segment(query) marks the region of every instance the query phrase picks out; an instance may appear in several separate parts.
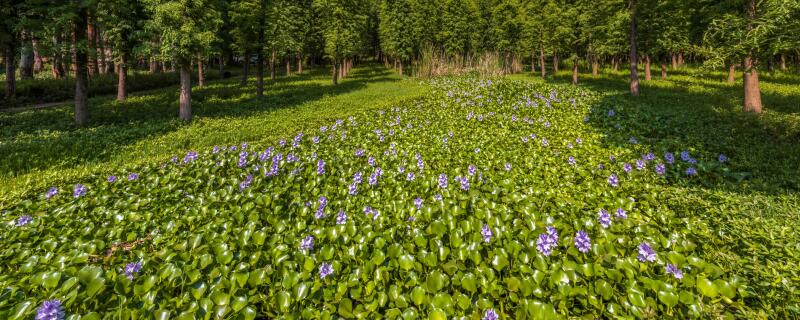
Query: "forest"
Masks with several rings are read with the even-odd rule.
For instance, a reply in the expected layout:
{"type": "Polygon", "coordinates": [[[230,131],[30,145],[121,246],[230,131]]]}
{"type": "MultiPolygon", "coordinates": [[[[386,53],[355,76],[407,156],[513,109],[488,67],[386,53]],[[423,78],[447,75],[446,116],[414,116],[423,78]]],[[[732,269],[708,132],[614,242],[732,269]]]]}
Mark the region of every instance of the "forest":
{"type": "Polygon", "coordinates": [[[800,28],[800,0],[0,0],[0,211],[0,319],[75,320],[138,319],[800,319],[800,28]]]}

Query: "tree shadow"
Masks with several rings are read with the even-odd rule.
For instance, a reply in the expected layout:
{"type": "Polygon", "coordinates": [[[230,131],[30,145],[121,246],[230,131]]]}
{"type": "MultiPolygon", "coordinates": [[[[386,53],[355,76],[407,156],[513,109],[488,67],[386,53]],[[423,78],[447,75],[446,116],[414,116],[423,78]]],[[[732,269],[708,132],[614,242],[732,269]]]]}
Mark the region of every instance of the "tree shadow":
{"type": "MultiPolygon", "coordinates": [[[[166,135],[188,125],[178,120],[178,88],[174,86],[158,90],[132,94],[126,102],[120,103],[109,97],[90,98],[91,123],[87,127],[75,128],[72,123],[72,106],[12,113],[0,113],[0,173],[5,176],[15,176],[55,167],[66,167],[91,163],[101,163],[115,156],[123,149],[137,144],[140,140],[151,139],[166,135]]],[[[320,69],[308,70],[304,74],[278,78],[274,80],[265,79],[264,97],[256,97],[253,77],[246,86],[239,85],[240,79],[228,79],[193,88],[192,105],[195,121],[200,121],[204,118],[238,118],[279,109],[296,107],[306,103],[359,90],[373,83],[400,81],[398,77],[391,77],[391,72],[382,68],[368,67],[353,70],[350,75],[336,86],[331,85],[327,70],[320,69]]]]}
{"type": "MultiPolygon", "coordinates": [[[[640,97],[632,97],[628,92],[628,79],[617,74],[582,77],[579,85],[602,93],[600,100],[593,108],[589,123],[605,136],[604,143],[614,147],[641,150],[642,147],[662,155],[665,151],[677,152],[685,150],[698,154],[705,154],[707,159],[713,162],[718,154],[724,154],[730,158],[728,165],[730,175],[724,180],[692,179],[691,185],[707,188],[717,188],[735,192],[760,192],[770,194],[777,194],[800,191],[800,124],[800,90],[788,91],[774,91],[766,80],[761,95],[765,107],[763,115],[746,114],[742,110],[742,93],[739,85],[729,85],[682,77],[673,79],[642,82],[640,97]],[[631,136],[639,141],[637,146],[630,142],[631,136]],[[608,116],[608,110],[615,110],[616,116],[608,116]]],[[[569,83],[569,76],[558,75],[551,81],[565,84],[569,83]]]]}

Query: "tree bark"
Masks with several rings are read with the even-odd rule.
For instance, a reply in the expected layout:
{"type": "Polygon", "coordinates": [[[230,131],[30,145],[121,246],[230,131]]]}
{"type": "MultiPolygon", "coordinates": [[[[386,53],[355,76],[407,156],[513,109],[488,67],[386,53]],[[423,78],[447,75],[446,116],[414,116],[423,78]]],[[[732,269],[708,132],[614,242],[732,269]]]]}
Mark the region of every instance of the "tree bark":
{"type": "Polygon", "coordinates": [[[88,123],[89,118],[88,99],[88,66],[87,48],[82,48],[77,44],[87,42],[88,16],[88,9],[82,8],[75,18],[74,24],[75,28],[73,32],[74,37],[75,57],[75,94],[74,98],[75,110],[75,125],[82,126],[88,123]]]}
{"type": "Polygon", "coordinates": [[[120,56],[120,72],[118,73],[117,94],[117,101],[121,102],[126,100],[127,96],[126,84],[127,80],[128,62],[128,58],[126,53],[122,53],[120,56]]]}
{"type": "Polygon", "coordinates": [[[593,76],[597,76],[599,73],[599,64],[596,58],[593,57],[591,61],[592,65],[592,74],[593,76]]]}
{"type": "Polygon", "coordinates": [[[559,71],[559,62],[558,55],[554,53],[553,59],[553,65],[554,73],[558,73],[559,71]]]}
{"type": "Polygon", "coordinates": [[[331,59],[333,60],[332,65],[332,82],[334,86],[338,84],[338,73],[336,61],[335,59],[331,59]]]}
{"type": "Polygon", "coordinates": [[[108,70],[106,64],[106,52],[105,43],[102,35],[99,31],[97,34],[97,43],[99,55],[99,62],[100,73],[105,74],[109,71],[108,70]]]}
{"type": "Polygon", "coordinates": [[[399,72],[400,76],[403,76],[403,63],[402,59],[399,59],[399,72]]]}
{"type": "Polygon", "coordinates": [[[31,32],[27,30],[23,30],[21,33],[21,52],[19,66],[19,72],[21,80],[29,79],[33,79],[34,63],[34,57],[31,32]]]}
{"type": "Polygon", "coordinates": [[[242,76],[240,84],[242,86],[246,86],[248,81],[250,60],[250,55],[249,51],[245,51],[244,56],[243,65],[242,76]]]}
{"type": "Polygon", "coordinates": [[[157,60],[153,57],[150,57],[149,60],[149,72],[152,74],[156,73],[158,69],[158,64],[157,60]]]}
{"type": "Polygon", "coordinates": [[[270,62],[270,71],[271,79],[274,80],[276,79],[276,68],[275,64],[276,60],[276,52],[273,48],[270,62]]]}
{"type": "Polygon", "coordinates": [[[53,38],[54,45],[55,51],[53,55],[52,67],[52,71],[53,77],[57,79],[61,79],[65,77],[65,72],[63,62],[63,58],[60,51],[61,42],[61,37],[60,33],[56,33],[56,34],[53,38]]]}
{"type": "Polygon", "coordinates": [[[303,54],[301,53],[297,53],[297,72],[298,74],[302,74],[303,72],[303,54]]]}
{"type": "MultiPolygon", "coordinates": [[[[744,94],[744,111],[756,113],[758,114],[762,112],[762,104],[757,70],[751,52],[744,58],[744,72],[743,76],[744,94]]],[[[745,9],[748,18],[747,29],[749,32],[753,28],[752,23],[756,18],[756,0],[746,0],[745,9]]]]}
{"type": "Polygon", "coordinates": [[[291,60],[290,56],[287,56],[286,63],[286,75],[287,77],[291,75],[291,60]]]}
{"type": "Polygon", "coordinates": [[[5,95],[7,99],[12,100],[15,98],[16,94],[16,46],[16,42],[12,39],[7,45],[5,49],[5,65],[6,69],[5,90],[5,95]]]}
{"type": "Polygon", "coordinates": [[[767,68],[770,75],[773,75],[774,71],[774,59],[772,55],[770,55],[767,60],[767,68]]]}
{"type": "Polygon", "coordinates": [[[573,85],[577,85],[578,81],[578,59],[573,59],[572,76],[571,84],[573,85]]]}
{"type": "Polygon", "coordinates": [[[263,49],[259,49],[257,56],[257,82],[256,86],[257,92],[257,97],[263,96],[264,82],[264,62],[265,64],[264,58],[263,49]]]}
{"type": "Polygon", "coordinates": [[[645,81],[650,81],[652,80],[651,73],[651,62],[650,57],[649,55],[645,55],[645,81]]]}
{"type": "Polygon", "coordinates": [[[203,88],[204,84],[204,61],[203,57],[198,57],[197,61],[198,63],[198,86],[203,88]]]}
{"type": "Polygon", "coordinates": [[[88,25],[87,30],[87,39],[89,66],[89,75],[92,76],[96,75],[100,73],[99,68],[96,49],[97,48],[96,41],[97,40],[96,29],[94,21],[94,17],[89,17],[88,25]]]}
{"type": "Polygon", "coordinates": [[[34,61],[33,70],[34,74],[37,74],[41,72],[43,68],[44,64],[43,59],[41,53],[39,49],[39,44],[36,38],[37,37],[33,37],[32,42],[32,46],[34,57],[34,61]]]}
{"type": "Polygon", "coordinates": [[[733,63],[731,63],[729,67],[728,75],[727,79],[727,83],[732,84],[734,83],[735,79],[735,64],[733,63]]]}
{"type": "Polygon", "coordinates": [[[539,60],[540,66],[540,72],[543,79],[546,75],[545,59],[543,45],[540,44],[539,60]]]}
{"type": "Polygon", "coordinates": [[[675,53],[671,53],[671,61],[672,69],[675,70],[677,69],[677,63],[678,65],[677,59],[677,55],[675,53]]]}
{"type": "Polygon", "coordinates": [[[630,94],[633,96],[639,96],[639,84],[637,66],[638,57],[637,54],[637,33],[636,0],[629,0],[630,2],[631,17],[630,30],[630,94]]]}
{"type": "Polygon", "coordinates": [[[191,101],[191,92],[192,88],[191,83],[191,64],[189,59],[185,59],[180,62],[180,79],[179,116],[181,120],[188,121],[192,120],[191,101]]]}
{"type": "Polygon", "coordinates": [[[786,59],[784,54],[780,54],[779,58],[780,60],[780,69],[781,71],[785,71],[787,67],[786,66],[786,59]]]}

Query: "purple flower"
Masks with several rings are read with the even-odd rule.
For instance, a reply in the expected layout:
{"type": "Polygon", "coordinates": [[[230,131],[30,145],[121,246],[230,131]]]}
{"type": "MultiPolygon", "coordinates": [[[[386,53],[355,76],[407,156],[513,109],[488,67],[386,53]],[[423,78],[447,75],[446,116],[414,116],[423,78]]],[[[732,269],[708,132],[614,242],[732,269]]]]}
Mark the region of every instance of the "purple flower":
{"type": "Polygon", "coordinates": [[[720,163],[724,163],[728,161],[728,157],[727,156],[723,154],[719,154],[718,159],[718,160],[720,163]]]}
{"type": "Polygon", "coordinates": [[[218,146],[214,146],[212,150],[212,153],[215,154],[219,153],[220,149],[220,147],[218,146]]]}
{"type": "Polygon", "coordinates": [[[649,153],[648,153],[643,157],[645,161],[652,161],[656,159],[656,155],[651,152],[649,153]]]}
{"type": "Polygon", "coordinates": [[[660,163],[656,165],[655,170],[658,175],[664,175],[666,171],[666,168],[664,164],[662,163],[660,163]]]}
{"type": "Polygon", "coordinates": [[[438,201],[442,201],[442,196],[441,194],[437,194],[434,196],[434,200],[438,201]]]}
{"type": "Polygon", "coordinates": [[[681,269],[676,266],[672,264],[667,264],[666,267],[666,272],[667,274],[671,274],[677,279],[682,279],[683,277],[683,273],[681,269]]]}
{"type": "Polygon", "coordinates": [[[315,137],[312,137],[312,141],[314,144],[318,144],[320,140],[321,139],[317,136],[313,136],[315,137]]]}
{"type": "Polygon", "coordinates": [[[653,262],[655,261],[657,257],[655,252],[650,245],[646,242],[645,242],[638,245],[638,254],[637,259],[641,262],[653,262]]]}
{"type": "Polygon", "coordinates": [[[685,173],[689,176],[693,176],[697,175],[697,171],[694,167],[690,167],[686,169],[685,173]]]}
{"type": "Polygon", "coordinates": [[[113,183],[116,182],[117,178],[117,177],[112,175],[108,177],[107,180],[109,183],[113,183]]]}
{"type": "Polygon", "coordinates": [[[490,229],[488,224],[484,224],[484,225],[481,231],[482,238],[484,242],[490,242],[493,234],[492,235],[492,231],[490,229]]]}
{"type": "Polygon", "coordinates": [[[414,222],[416,219],[414,215],[412,215],[406,220],[409,222],[414,222]]]}
{"type": "Polygon", "coordinates": [[[664,158],[667,164],[673,164],[675,160],[674,155],[670,152],[666,152],[664,158]]]}
{"type": "Polygon", "coordinates": [[[58,194],[58,188],[54,187],[50,187],[52,188],[49,188],[45,195],[46,199],[50,199],[58,194]]]}
{"type": "Polygon", "coordinates": [[[542,146],[546,147],[549,146],[549,143],[547,139],[546,138],[542,138],[541,142],[542,146]]]}
{"type": "Polygon", "coordinates": [[[482,319],[483,320],[498,320],[499,318],[498,314],[493,310],[495,309],[489,309],[485,311],[484,316],[482,319]]]}
{"type": "Polygon", "coordinates": [[[510,162],[506,162],[504,167],[506,171],[510,171],[512,168],[512,166],[510,162]]]}
{"type": "Polygon", "coordinates": [[[540,234],[538,238],[536,243],[536,247],[538,251],[546,256],[549,256],[554,248],[558,246],[558,234],[556,229],[552,226],[548,226],[545,233],[540,234]]]}
{"type": "Polygon", "coordinates": [[[442,173],[439,175],[438,184],[441,189],[446,189],[448,186],[447,174],[442,173]]]}
{"type": "Polygon", "coordinates": [[[370,176],[368,180],[369,185],[374,186],[376,186],[378,182],[378,179],[379,175],[377,171],[374,171],[370,176]]]}
{"type": "Polygon", "coordinates": [[[581,144],[582,143],[582,139],[580,138],[576,138],[575,142],[578,144],[581,144]]]}
{"type": "Polygon", "coordinates": [[[626,210],[625,210],[622,208],[618,208],[615,213],[615,217],[618,218],[623,219],[627,219],[627,215],[626,210]]]}
{"type": "Polygon", "coordinates": [[[613,109],[609,109],[608,112],[608,116],[611,117],[615,116],[616,114],[614,110],[613,109]]]}
{"type": "Polygon", "coordinates": [[[362,179],[363,174],[362,173],[361,171],[357,171],[354,175],[353,179],[353,183],[357,184],[361,184],[363,180],[362,179]]]}
{"type": "Polygon", "coordinates": [[[615,174],[611,174],[608,178],[608,184],[613,187],[618,187],[619,183],[619,179],[618,178],[615,174]]]}
{"type": "Polygon", "coordinates": [[[345,224],[347,220],[347,216],[343,210],[340,210],[337,215],[336,220],[336,224],[339,225],[345,224]]]}
{"type": "Polygon", "coordinates": [[[84,185],[80,184],[76,184],[74,187],[73,196],[74,198],[78,198],[85,195],[86,194],[88,190],[84,185]]]}
{"type": "Polygon", "coordinates": [[[689,152],[687,151],[682,151],[680,154],[681,160],[687,162],[691,159],[691,156],[689,152]]]}
{"type": "Polygon", "coordinates": [[[357,149],[355,152],[355,156],[359,157],[363,157],[365,152],[365,150],[363,149],[357,149]]]}
{"type": "Polygon", "coordinates": [[[253,180],[253,176],[254,175],[250,174],[241,182],[240,182],[239,186],[240,192],[244,190],[249,187],[253,180]]]}
{"type": "Polygon", "coordinates": [[[317,174],[319,175],[323,175],[325,172],[325,166],[326,164],[324,160],[320,159],[319,158],[317,165],[317,174]]]}
{"type": "Polygon", "coordinates": [[[128,181],[131,181],[138,180],[139,176],[137,173],[130,173],[128,176],[128,181]]]}
{"type": "Polygon", "coordinates": [[[476,168],[473,164],[469,165],[468,170],[468,174],[470,175],[474,175],[476,172],[476,168]]]}
{"type": "Polygon", "coordinates": [[[278,144],[282,147],[284,147],[286,144],[286,140],[282,139],[280,140],[279,140],[278,144]]]}
{"type": "Polygon", "coordinates": [[[128,263],[124,268],[123,272],[125,276],[126,277],[130,280],[133,281],[135,276],[140,272],[142,267],[142,263],[140,262],[131,262],[133,263],[128,263]]]}
{"type": "Polygon", "coordinates": [[[404,174],[405,170],[404,166],[399,166],[398,168],[398,172],[402,174],[403,172],[404,174]]]}
{"type": "Polygon", "coordinates": [[[476,154],[479,153],[480,153],[480,148],[477,148],[474,150],[476,154]]]}
{"type": "Polygon", "coordinates": [[[371,155],[368,159],[368,163],[369,165],[374,167],[376,164],[376,159],[372,156],[371,155]]]}
{"type": "Polygon", "coordinates": [[[524,137],[521,137],[521,139],[523,143],[527,143],[529,140],[530,139],[526,136],[522,136],[524,137]]]}
{"type": "Polygon", "coordinates": [[[323,262],[320,267],[319,269],[320,279],[324,279],[326,277],[330,275],[334,272],[333,268],[329,263],[323,262]]]}
{"type": "Polygon", "coordinates": [[[37,309],[36,320],[62,320],[66,317],[60,300],[47,300],[37,309]]]}
{"type": "Polygon", "coordinates": [[[348,186],[348,194],[351,195],[357,195],[358,191],[358,184],[354,182],[348,186]]]}
{"type": "Polygon", "coordinates": [[[631,170],[632,172],[632,165],[628,163],[624,163],[623,168],[624,172],[629,173],[631,170]]]}
{"type": "Polygon", "coordinates": [[[460,185],[461,189],[465,191],[469,191],[470,187],[470,183],[468,179],[464,177],[464,178],[459,177],[460,181],[460,185]]]}
{"type": "Polygon", "coordinates": [[[609,227],[612,221],[610,215],[608,211],[604,209],[600,209],[598,215],[598,221],[602,227],[607,228],[609,227]]]}
{"type": "MultiPolygon", "coordinates": [[[[183,163],[188,163],[190,162],[198,159],[198,153],[194,151],[189,151],[185,156],[183,160],[183,163]]],[[[217,151],[213,153],[217,153],[219,150],[219,148],[215,146],[216,150],[217,151]]]]}
{"type": "Polygon", "coordinates": [[[636,166],[637,170],[643,170],[646,166],[645,161],[641,159],[637,159],[636,162],[636,166]]]}
{"type": "Polygon", "coordinates": [[[300,249],[300,250],[305,251],[309,251],[313,250],[314,244],[314,237],[310,235],[307,236],[301,240],[300,249]]]}
{"type": "Polygon", "coordinates": [[[568,160],[569,165],[573,165],[572,166],[576,165],[576,161],[574,157],[569,155],[568,160]]]}
{"type": "Polygon", "coordinates": [[[415,179],[415,174],[412,172],[408,172],[407,177],[407,181],[414,181],[415,179]]]}
{"type": "Polygon", "coordinates": [[[585,231],[581,230],[576,233],[576,234],[574,242],[576,247],[580,252],[585,253],[589,252],[589,251],[591,247],[591,240],[585,231]]]}
{"type": "Polygon", "coordinates": [[[634,137],[630,137],[629,139],[629,143],[633,144],[637,144],[639,143],[637,139],[634,137]]]}
{"type": "Polygon", "coordinates": [[[33,220],[31,216],[27,215],[22,215],[17,219],[16,226],[18,227],[26,225],[32,222],[33,220]]]}
{"type": "Polygon", "coordinates": [[[419,197],[418,197],[414,200],[414,204],[417,209],[417,210],[421,210],[423,203],[423,199],[419,197]]]}

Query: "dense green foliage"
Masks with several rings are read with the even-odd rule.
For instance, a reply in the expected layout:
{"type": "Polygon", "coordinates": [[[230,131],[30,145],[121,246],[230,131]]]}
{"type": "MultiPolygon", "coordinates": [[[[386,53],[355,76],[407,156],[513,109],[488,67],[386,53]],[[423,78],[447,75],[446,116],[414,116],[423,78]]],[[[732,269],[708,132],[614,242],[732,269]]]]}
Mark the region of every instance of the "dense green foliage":
{"type": "Polygon", "coordinates": [[[784,165],[800,159],[797,147],[797,77],[765,78],[765,102],[774,107],[759,118],[738,113],[738,100],[729,96],[736,86],[710,85],[716,80],[684,75],[647,84],[652,96],[632,98],[626,94],[624,75],[614,72],[576,87],[541,83],[528,78],[483,80],[467,78],[433,80],[421,97],[354,108],[389,92],[410,95],[420,87],[373,70],[360,70],[333,90],[323,74],[278,80],[263,100],[253,100],[230,80],[199,89],[198,119],[189,126],[166,120],[174,89],[134,97],[96,128],[70,129],[63,109],[4,115],[4,145],[30,148],[5,154],[45,155],[53,147],[22,139],[30,121],[54,121],[59,136],[71,135],[83,144],[112,137],[101,132],[122,130],[123,140],[139,135],[140,143],[97,156],[75,153],[71,164],[11,162],[30,174],[16,178],[38,177],[37,190],[2,206],[2,287],[7,288],[0,303],[3,318],[30,318],[44,299],[61,299],[68,315],[194,318],[216,315],[228,317],[327,316],[478,317],[491,308],[508,318],[541,318],[556,315],[755,318],[760,314],[782,319],[796,316],[800,234],[785,222],[798,219],[798,168],[784,165]],[[560,241],[549,257],[537,252],[536,241],[548,225],[557,228],[560,241]],[[61,179],[41,172],[58,172],[91,158],[95,165],[61,179]],[[600,226],[597,210],[606,209],[613,215],[617,208],[626,209],[627,219],[614,217],[609,228],[600,226]],[[581,254],[573,244],[577,230],[585,230],[591,239],[591,251],[581,254]],[[654,262],[639,262],[637,246],[647,241],[658,255],[654,262]],[[123,269],[128,262],[142,262],[142,269],[128,280],[123,269]],[[677,160],[660,176],[655,167],[666,162],[665,152],[672,152],[677,160]],[[124,122],[141,118],[142,113],[155,115],[136,130],[124,122]],[[665,272],[665,264],[675,264],[684,274],[680,280],[665,272]],[[277,175],[267,176],[277,153],[283,154],[277,175]],[[323,218],[314,218],[322,195],[328,199],[323,218]],[[639,170],[634,163],[652,151],[656,157],[639,170]],[[319,267],[330,262],[334,273],[320,280],[319,267]],[[314,236],[313,250],[300,250],[302,238],[314,236]],[[73,188],[79,183],[88,187],[85,196],[73,197],[73,188]],[[357,172],[363,173],[354,195],[348,194],[357,172]],[[482,238],[482,227],[487,224],[493,236],[486,243],[482,238]],[[377,166],[383,170],[374,187],[369,181],[377,166]],[[698,163],[681,161],[680,151],[687,151],[698,163]],[[344,225],[335,223],[340,209],[348,216],[344,225]],[[609,175],[618,175],[619,187],[609,186],[609,175]],[[60,191],[48,200],[45,194],[51,185],[60,191]],[[440,173],[447,174],[447,187],[438,186],[440,173]],[[22,215],[31,215],[31,222],[17,227],[22,215]],[[453,178],[467,177],[469,190],[453,178]],[[324,173],[318,173],[319,159],[325,160],[324,173]],[[623,170],[624,162],[635,166],[628,174],[623,170]],[[695,177],[685,174],[689,166],[697,170],[695,177]],[[367,205],[381,214],[364,214],[367,205]],[[259,157],[271,146],[270,157],[259,157]],[[197,159],[187,153],[198,149],[197,159]],[[215,153],[212,146],[227,146],[215,153]]]}

